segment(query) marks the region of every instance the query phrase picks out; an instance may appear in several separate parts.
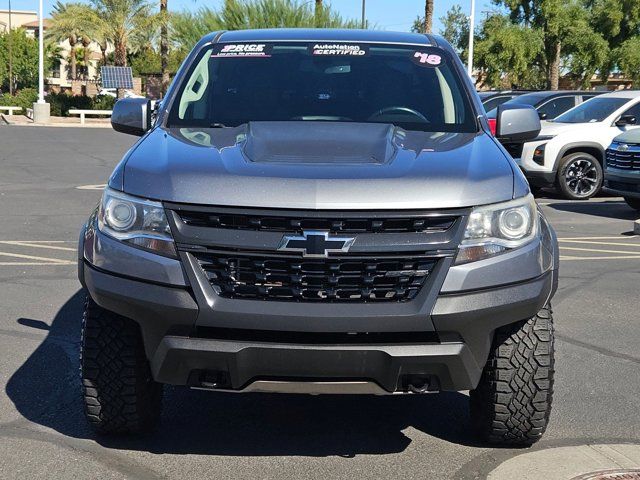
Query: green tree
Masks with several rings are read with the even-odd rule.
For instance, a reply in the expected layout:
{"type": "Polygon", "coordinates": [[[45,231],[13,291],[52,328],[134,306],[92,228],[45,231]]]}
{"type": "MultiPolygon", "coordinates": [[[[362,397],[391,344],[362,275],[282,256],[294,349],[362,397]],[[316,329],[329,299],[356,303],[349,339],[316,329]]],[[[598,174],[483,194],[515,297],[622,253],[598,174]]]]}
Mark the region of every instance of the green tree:
{"type": "Polygon", "coordinates": [[[322,4],[322,9],[317,9],[314,2],[306,2],[295,0],[226,0],[220,9],[215,9],[208,7],[202,7],[196,12],[183,12],[172,15],[171,20],[172,39],[175,47],[186,53],[204,35],[210,32],[223,29],[228,30],[263,28],[300,27],[307,28],[319,27],[326,28],[360,28],[359,20],[345,20],[327,4],[322,4]]]}
{"type": "Polygon", "coordinates": [[[612,55],[608,56],[600,67],[601,77],[606,82],[610,72],[614,70],[617,63],[622,64],[622,54],[626,66],[629,59],[629,47],[635,43],[634,38],[640,35],[640,2],[636,0],[585,0],[585,4],[590,13],[590,23],[594,30],[603,36],[608,45],[612,55]]]}
{"type": "Polygon", "coordinates": [[[480,78],[483,83],[491,87],[500,87],[539,88],[543,87],[544,76],[540,73],[539,59],[543,51],[543,33],[538,29],[513,24],[508,17],[496,14],[487,18],[482,24],[476,45],[474,63],[480,71],[480,78]]]}
{"type": "Polygon", "coordinates": [[[97,14],[97,20],[100,24],[100,29],[104,29],[105,35],[114,46],[114,63],[118,66],[126,66],[128,47],[130,38],[140,31],[157,28],[158,18],[152,14],[151,4],[146,0],[91,0],[97,14]]]}
{"type": "Polygon", "coordinates": [[[547,80],[547,89],[558,90],[563,44],[571,38],[573,22],[581,21],[585,18],[586,12],[584,5],[577,0],[493,0],[498,5],[506,6],[509,11],[512,23],[526,28],[529,27],[540,32],[543,40],[544,54],[542,58],[547,80]]]}
{"type": "MultiPolygon", "coordinates": [[[[14,90],[36,87],[38,82],[38,43],[36,39],[27,36],[24,29],[15,29],[10,32],[6,32],[0,35],[0,90],[9,90],[9,74],[8,70],[9,60],[8,46],[9,40],[9,36],[11,36],[12,51],[12,79],[14,90]]],[[[45,71],[52,67],[52,58],[55,54],[55,50],[48,47],[45,52],[45,71]]]]}
{"type": "Polygon", "coordinates": [[[70,72],[72,80],[77,78],[76,55],[76,50],[84,37],[86,37],[90,29],[91,21],[94,17],[94,13],[88,5],[74,2],[68,3],[63,3],[59,1],[53,7],[49,28],[46,31],[45,36],[48,41],[59,42],[67,40],[70,47],[69,56],[70,72]]]}
{"type": "Polygon", "coordinates": [[[444,16],[439,19],[443,26],[439,32],[453,47],[465,63],[468,55],[469,37],[469,18],[462,10],[461,6],[457,4],[448,10],[444,16]]]}
{"type": "Polygon", "coordinates": [[[634,87],[640,87],[640,36],[633,36],[622,43],[617,50],[617,57],[620,70],[627,76],[633,80],[634,87]]]}

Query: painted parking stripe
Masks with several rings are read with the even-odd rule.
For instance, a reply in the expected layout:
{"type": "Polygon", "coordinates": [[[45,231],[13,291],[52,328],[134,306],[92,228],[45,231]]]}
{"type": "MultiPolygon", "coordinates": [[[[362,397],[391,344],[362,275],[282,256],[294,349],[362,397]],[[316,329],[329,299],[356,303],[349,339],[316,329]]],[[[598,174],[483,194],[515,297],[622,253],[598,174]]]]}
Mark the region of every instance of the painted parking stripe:
{"type": "Polygon", "coordinates": [[[640,256],[640,251],[637,252],[629,251],[612,250],[606,249],[594,249],[574,247],[570,247],[560,246],[561,250],[582,251],[586,252],[607,253],[612,253],[616,254],[627,255],[640,256]]]}
{"type": "Polygon", "coordinates": [[[0,262],[0,266],[59,266],[72,265],[76,265],[77,262],[65,261],[58,261],[54,262],[0,262]]]}
{"type": "Polygon", "coordinates": [[[41,242],[21,241],[0,241],[0,244],[23,246],[38,248],[58,250],[69,251],[76,251],[76,248],[67,247],[63,247],[56,245],[47,245],[41,242]]]}
{"type": "Polygon", "coordinates": [[[106,184],[95,184],[91,185],[85,185],[77,186],[74,188],[81,190],[104,190],[106,186],[106,184]]]}
{"type": "Polygon", "coordinates": [[[38,261],[42,262],[64,264],[71,263],[75,263],[67,260],[52,258],[35,256],[22,254],[6,252],[0,252],[0,256],[19,258],[38,261]]]}
{"type": "MultiPolygon", "coordinates": [[[[610,246],[615,245],[625,246],[640,247],[640,243],[613,242],[606,242],[590,240],[575,240],[559,239],[560,242],[571,243],[581,244],[600,245],[606,245],[610,246]]],[[[561,248],[567,248],[563,247],[561,244],[561,248]]]]}

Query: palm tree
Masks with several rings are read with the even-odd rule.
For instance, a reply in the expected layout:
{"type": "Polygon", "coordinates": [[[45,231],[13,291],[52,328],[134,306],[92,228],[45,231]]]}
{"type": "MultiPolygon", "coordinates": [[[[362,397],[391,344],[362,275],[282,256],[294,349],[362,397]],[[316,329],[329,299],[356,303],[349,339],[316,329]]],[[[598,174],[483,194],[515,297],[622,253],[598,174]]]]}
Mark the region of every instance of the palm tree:
{"type": "Polygon", "coordinates": [[[298,0],[250,0],[241,2],[237,0],[226,0],[220,8],[201,7],[196,13],[187,12],[175,13],[171,16],[172,39],[178,51],[186,53],[204,34],[218,30],[236,30],[246,28],[267,28],[294,27],[311,28],[315,27],[338,28],[360,28],[359,20],[344,19],[327,4],[322,5],[320,9],[316,8],[323,2],[313,2],[298,0]]]}
{"type": "Polygon", "coordinates": [[[424,27],[425,33],[432,33],[433,16],[434,8],[434,0],[425,0],[425,8],[424,27]]]}
{"type": "Polygon", "coordinates": [[[127,66],[127,55],[129,38],[138,30],[152,28],[152,23],[155,19],[151,14],[151,6],[147,0],[91,0],[104,25],[106,36],[114,44],[114,62],[116,66],[127,66]]]}
{"type": "Polygon", "coordinates": [[[77,72],[77,66],[76,53],[78,45],[86,35],[89,28],[89,22],[92,17],[91,8],[84,4],[72,2],[67,4],[58,1],[53,8],[50,25],[45,34],[48,39],[58,42],[67,40],[70,46],[69,57],[69,61],[71,72],[71,78],[76,80],[77,72]]]}

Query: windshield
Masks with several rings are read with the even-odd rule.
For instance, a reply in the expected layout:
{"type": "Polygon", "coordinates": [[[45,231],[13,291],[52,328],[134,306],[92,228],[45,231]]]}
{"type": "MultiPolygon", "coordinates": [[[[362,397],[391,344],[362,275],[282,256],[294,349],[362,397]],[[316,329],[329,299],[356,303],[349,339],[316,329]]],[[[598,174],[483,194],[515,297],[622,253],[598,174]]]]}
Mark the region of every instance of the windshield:
{"type": "Polygon", "coordinates": [[[476,121],[464,87],[447,53],[440,49],[428,47],[343,43],[266,43],[218,44],[204,48],[183,79],[169,113],[168,126],[187,127],[212,127],[237,126],[252,121],[324,121],[389,123],[411,130],[458,132],[476,132],[476,121]]]}
{"type": "Polygon", "coordinates": [[[602,121],[630,100],[627,98],[610,98],[596,97],[585,102],[557,117],[552,121],[558,123],[589,123],[602,121]]]}

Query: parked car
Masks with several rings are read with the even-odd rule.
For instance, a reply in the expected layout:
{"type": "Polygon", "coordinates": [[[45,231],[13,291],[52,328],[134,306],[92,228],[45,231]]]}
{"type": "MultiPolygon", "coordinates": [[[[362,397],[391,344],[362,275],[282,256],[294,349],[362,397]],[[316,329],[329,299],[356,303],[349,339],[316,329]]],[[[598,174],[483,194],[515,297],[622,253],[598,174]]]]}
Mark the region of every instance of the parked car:
{"type": "MultiPolygon", "coordinates": [[[[143,136],[114,170],[101,201],[80,233],[78,278],[88,293],[82,327],[82,381],[87,419],[99,432],[116,433],[150,429],[159,419],[163,383],[224,392],[362,393],[386,394],[470,390],[470,419],[481,438],[499,444],[530,444],[541,438],[549,418],[554,372],[553,323],[549,302],[557,288],[558,249],[554,232],[536,206],[524,176],[490,133],[481,104],[458,56],[442,37],[371,30],[276,29],[214,33],[205,36],[184,61],[151,125],[147,99],[122,99],[115,104],[111,123],[117,131],[143,136]]],[[[497,136],[504,140],[536,137],[541,125],[532,107],[506,107],[500,111],[497,136]]]]}
{"type": "Polygon", "coordinates": [[[622,196],[630,207],[640,211],[640,129],[634,129],[616,136],[606,152],[605,159],[604,184],[603,190],[611,194],[622,196]]]}
{"type": "MultiPolygon", "coordinates": [[[[113,88],[103,88],[99,90],[98,95],[103,95],[110,96],[116,99],[117,95],[117,89],[113,88]]],[[[123,95],[124,98],[145,98],[142,96],[137,94],[131,90],[126,90],[125,88],[123,95]]]]}
{"type": "Polygon", "coordinates": [[[484,108],[487,113],[507,101],[529,92],[526,90],[491,90],[489,91],[482,91],[478,93],[484,108]]]}
{"type": "MultiPolygon", "coordinates": [[[[539,91],[535,92],[526,93],[505,102],[511,104],[523,104],[532,106],[537,110],[541,120],[552,120],[561,114],[581,103],[603,93],[594,91],[590,92],[580,91],[539,91]]],[[[504,146],[515,157],[520,157],[519,153],[522,146],[521,142],[504,146]]],[[[497,113],[495,107],[492,111],[488,111],[487,115],[491,129],[494,132],[497,113]]]]}
{"type": "Polygon", "coordinates": [[[625,90],[601,95],[577,106],[561,115],[552,121],[543,121],[540,135],[537,139],[524,143],[521,152],[512,152],[517,163],[523,170],[531,185],[539,187],[556,187],[567,199],[587,199],[597,194],[602,187],[605,150],[616,136],[625,131],[636,128],[640,125],[640,91],[625,90]]]}

